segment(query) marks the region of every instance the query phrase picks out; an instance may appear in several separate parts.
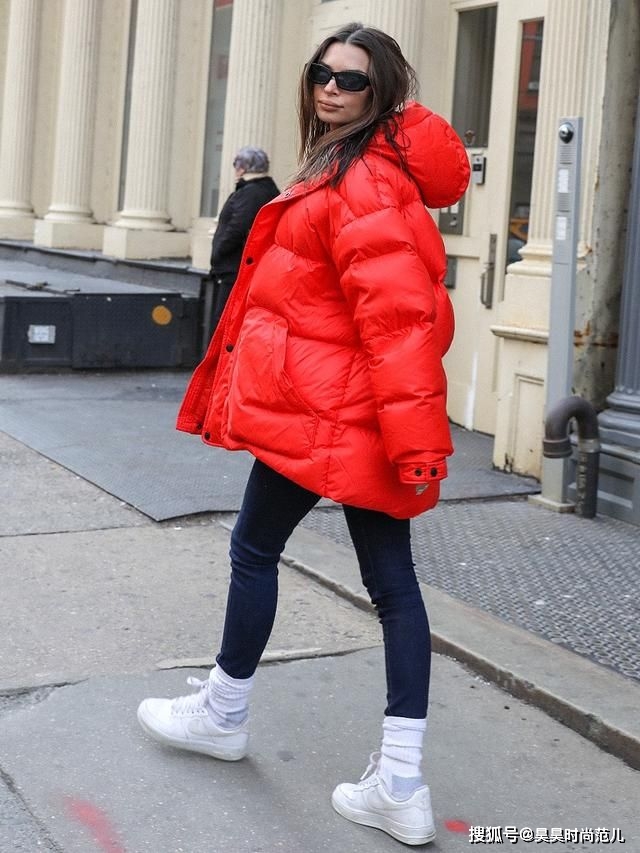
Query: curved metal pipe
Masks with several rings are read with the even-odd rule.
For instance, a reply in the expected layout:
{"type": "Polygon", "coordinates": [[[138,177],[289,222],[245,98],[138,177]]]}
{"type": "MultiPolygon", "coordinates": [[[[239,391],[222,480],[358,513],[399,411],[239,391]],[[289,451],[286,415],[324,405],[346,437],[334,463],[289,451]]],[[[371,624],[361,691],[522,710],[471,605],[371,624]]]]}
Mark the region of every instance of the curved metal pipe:
{"type": "Polygon", "coordinates": [[[590,440],[599,440],[599,432],[597,416],[594,408],[589,402],[578,396],[571,396],[559,401],[548,414],[545,423],[545,437],[543,441],[543,455],[547,458],[557,458],[570,456],[572,451],[568,431],[569,424],[572,419],[576,420],[578,427],[578,434],[581,439],[590,440]]]}
{"type": "Polygon", "coordinates": [[[575,419],[578,430],[578,453],[576,477],[577,500],[575,512],[583,517],[592,518],[596,515],[600,443],[598,422],[596,411],[589,402],[578,396],[571,396],[560,401],[549,411],[545,423],[545,436],[543,440],[543,455],[547,458],[560,458],[572,456],[572,447],[569,435],[569,428],[571,420],[575,419]]]}

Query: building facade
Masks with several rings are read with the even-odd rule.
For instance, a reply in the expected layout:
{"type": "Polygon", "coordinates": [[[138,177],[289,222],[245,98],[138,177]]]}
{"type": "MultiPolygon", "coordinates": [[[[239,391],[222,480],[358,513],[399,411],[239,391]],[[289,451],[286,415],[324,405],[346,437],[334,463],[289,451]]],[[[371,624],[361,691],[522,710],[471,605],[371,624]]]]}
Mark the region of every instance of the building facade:
{"type": "Polygon", "coordinates": [[[446,363],[450,385],[450,415],[454,423],[495,436],[493,464],[502,469],[540,477],[544,423],[551,293],[557,129],[561,117],[582,116],[584,125],[579,230],[573,390],[603,411],[603,508],[640,524],[640,395],[638,221],[632,215],[640,181],[634,143],[640,76],[640,0],[307,0],[0,0],[0,239],[2,244],[98,254],[121,259],[183,258],[194,270],[207,270],[216,212],[233,187],[232,155],[244,144],[259,145],[270,153],[275,181],[284,186],[296,167],[296,87],[302,65],[316,44],[341,24],[356,19],[394,34],[419,75],[421,100],[451,121],[469,148],[474,180],[457,208],[435,212],[449,255],[449,286],[457,317],[457,336],[446,363]]]}

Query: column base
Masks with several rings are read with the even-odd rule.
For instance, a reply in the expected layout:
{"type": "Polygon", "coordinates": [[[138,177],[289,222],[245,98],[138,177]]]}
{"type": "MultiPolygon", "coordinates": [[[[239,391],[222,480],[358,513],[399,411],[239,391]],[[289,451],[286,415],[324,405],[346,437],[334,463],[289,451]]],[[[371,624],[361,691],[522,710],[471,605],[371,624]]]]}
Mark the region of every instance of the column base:
{"type": "Polygon", "coordinates": [[[30,216],[6,217],[0,216],[0,238],[19,240],[33,240],[35,217],[30,216]]]}
{"type": "Polygon", "coordinates": [[[104,226],[93,223],[64,222],[42,219],[44,220],[36,220],[33,236],[34,245],[52,248],[73,248],[77,249],[98,250],[102,249],[104,226]]]}
{"type": "Polygon", "coordinates": [[[541,494],[533,496],[532,502],[536,503],[545,508],[561,513],[574,511],[575,505],[571,501],[568,493],[569,477],[569,469],[568,460],[564,458],[551,458],[543,457],[542,461],[541,494]]]}
{"type": "MultiPolygon", "coordinates": [[[[636,451],[640,451],[640,413],[611,409],[607,409],[598,416],[601,440],[612,445],[618,445],[631,448],[636,451]]],[[[611,400],[611,396],[607,399],[611,400]]]]}
{"type": "Polygon", "coordinates": [[[197,269],[208,272],[210,268],[210,264],[212,243],[212,231],[215,227],[217,219],[208,217],[206,218],[202,217],[194,221],[191,231],[191,236],[190,249],[192,261],[192,266],[197,269]]]}
{"type": "Polygon", "coordinates": [[[575,503],[557,501],[553,499],[544,497],[540,494],[528,496],[528,501],[533,504],[539,505],[540,507],[560,513],[569,513],[575,511],[575,503]]]}
{"type": "Polygon", "coordinates": [[[102,251],[104,255],[125,259],[148,259],[174,257],[186,258],[190,256],[190,236],[187,232],[129,229],[116,226],[105,226],[103,234],[102,251]]]}
{"type": "Polygon", "coordinates": [[[640,526],[640,451],[618,445],[602,443],[599,461],[598,492],[597,512],[601,514],[629,523],[640,526]]]}

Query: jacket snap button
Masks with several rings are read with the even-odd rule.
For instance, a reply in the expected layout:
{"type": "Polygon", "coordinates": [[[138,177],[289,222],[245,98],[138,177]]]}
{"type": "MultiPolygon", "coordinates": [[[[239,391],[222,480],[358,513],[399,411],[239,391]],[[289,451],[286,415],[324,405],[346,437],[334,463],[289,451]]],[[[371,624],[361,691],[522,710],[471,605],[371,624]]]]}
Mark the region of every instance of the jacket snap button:
{"type": "Polygon", "coordinates": [[[436,469],[435,467],[431,469],[431,473],[430,471],[432,477],[436,477],[438,473],[437,467],[436,469]]]}
{"type": "Polygon", "coordinates": [[[205,440],[209,440],[211,436],[210,432],[205,432],[204,435],[205,440]]]}
{"type": "Polygon", "coordinates": [[[234,345],[232,344],[227,344],[225,348],[227,352],[232,352],[234,348],[234,345]]]}
{"type": "Polygon", "coordinates": [[[246,260],[246,264],[248,265],[253,264],[254,260],[252,257],[248,257],[246,260]]]}
{"type": "Polygon", "coordinates": [[[414,471],[415,476],[421,476],[423,473],[422,469],[418,468],[414,471]]]}

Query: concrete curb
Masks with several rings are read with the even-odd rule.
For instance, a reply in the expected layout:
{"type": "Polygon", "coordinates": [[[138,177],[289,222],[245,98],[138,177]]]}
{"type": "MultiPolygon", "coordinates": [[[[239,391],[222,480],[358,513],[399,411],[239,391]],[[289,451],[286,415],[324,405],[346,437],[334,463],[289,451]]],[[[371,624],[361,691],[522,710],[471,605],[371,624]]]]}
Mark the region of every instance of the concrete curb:
{"type": "MultiPolygon", "coordinates": [[[[635,769],[640,769],[640,721],[637,710],[640,705],[640,685],[584,658],[537,636],[460,602],[443,592],[425,584],[420,584],[428,606],[434,652],[453,658],[515,697],[535,706],[635,769]]],[[[353,555],[345,548],[303,528],[298,528],[291,537],[282,560],[286,565],[299,571],[365,611],[374,612],[368,597],[354,588],[361,584],[353,555]],[[314,567],[318,564],[331,566],[332,576],[314,567]]]]}

